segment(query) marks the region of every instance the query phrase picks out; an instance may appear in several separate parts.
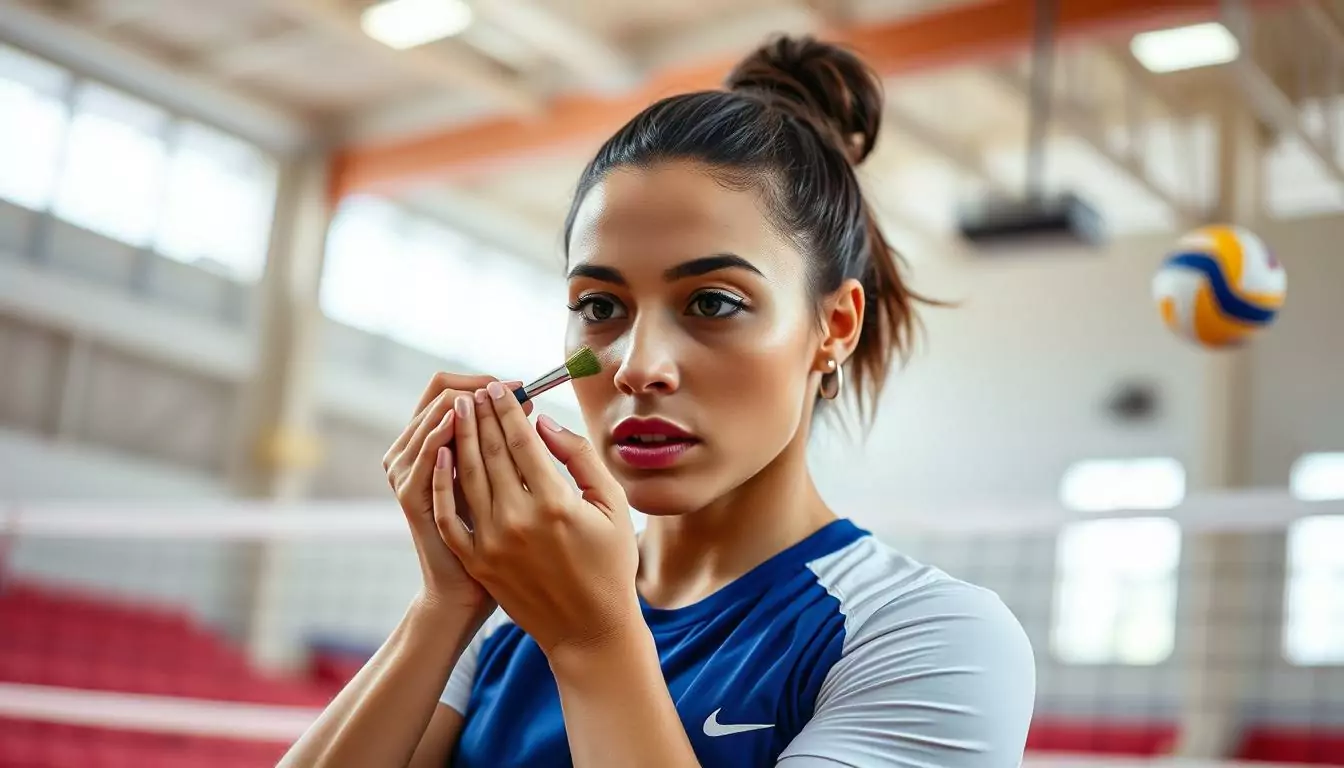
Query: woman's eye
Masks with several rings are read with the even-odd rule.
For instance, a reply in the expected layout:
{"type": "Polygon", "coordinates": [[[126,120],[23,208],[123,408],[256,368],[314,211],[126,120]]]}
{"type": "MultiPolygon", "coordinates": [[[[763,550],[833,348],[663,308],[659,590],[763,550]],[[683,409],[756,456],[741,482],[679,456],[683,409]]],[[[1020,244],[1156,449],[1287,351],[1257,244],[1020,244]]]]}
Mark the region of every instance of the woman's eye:
{"type": "Polygon", "coordinates": [[[703,292],[692,299],[687,313],[697,316],[711,318],[723,318],[732,316],[742,311],[745,307],[743,300],[729,294],[718,292],[703,292]]]}
{"type": "Polygon", "coordinates": [[[616,301],[608,297],[594,295],[583,297],[570,306],[570,310],[577,313],[587,322],[601,322],[622,317],[625,309],[616,301]]]}

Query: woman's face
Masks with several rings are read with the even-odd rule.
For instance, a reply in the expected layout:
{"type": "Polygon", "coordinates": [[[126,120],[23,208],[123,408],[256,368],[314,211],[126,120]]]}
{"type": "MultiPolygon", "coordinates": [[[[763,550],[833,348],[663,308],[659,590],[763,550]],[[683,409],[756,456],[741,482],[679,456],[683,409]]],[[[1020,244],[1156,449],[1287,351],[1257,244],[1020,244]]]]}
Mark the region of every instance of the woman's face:
{"type": "Polygon", "coordinates": [[[697,164],[671,162],[644,169],[618,168],[590,190],[580,205],[570,239],[568,349],[588,344],[605,362],[602,374],[573,382],[592,442],[625,489],[632,506],[647,514],[680,514],[700,509],[740,486],[775,459],[798,436],[815,392],[820,332],[802,255],[769,224],[756,191],[728,189],[697,164]]]}

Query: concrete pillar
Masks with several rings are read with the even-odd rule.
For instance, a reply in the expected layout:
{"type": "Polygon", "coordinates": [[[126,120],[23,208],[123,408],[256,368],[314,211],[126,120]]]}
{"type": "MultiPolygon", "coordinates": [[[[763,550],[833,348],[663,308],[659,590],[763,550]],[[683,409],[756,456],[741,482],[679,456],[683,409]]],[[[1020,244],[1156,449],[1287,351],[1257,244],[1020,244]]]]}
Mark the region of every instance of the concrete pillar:
{"type": "Polygon", "coordinates": [[[77,331],[71,334],[62,375],[59,400],[53,437],[59,441],[78,441],[87,413],[95,344],[84,334],[77,331]]]}
{"type": "MultiPolygon", "coordinates": [[[[316,434],[316,379],[322,323],[319,290],[327,232],[331,216],[328,195],[327,156],[316,153],[292,159],[282,167],[267,262],[259,289],[258,362],[256,374],[243,394],[233,473],[237,489],[246,497],[290,501],[306,497],[320,447],[316,434]]],[[[295,652],[284,633],[281,585],[277,572],[284,545],[265,542],[247,547],[247,645],[254,661],[269,668],[283,667],[293,660],[295,652]]]]}
{"type": "MultiPolygon", "coordinates": [[[[1184,674],[1180,714],[1178,754],[1189,758],[1212,759],[1225,757],[1233,750],[1240,735],[1240,711],[1256,655],[1249,623],[1254,620],[1250,584],[1249,542],[1246,533],[1195,529],[1185,533],[1183,558],[1187,562],[1180,614],[1182,634],[1180,657],[1184,674]]],[[[1193,493],[1218,493],[1248,485],[1250,474],[1249,416],[1251,373],[1248,349],[1205,352],[1204,418],[1199,453],[1189,475],[1193,493]]],[[[1219,138],[1219,188],[1214,222],[1241,225],[1253,230],[1260,220],[1264,145],[1257,119],[1245,104],[1230,98],[1221,116],[1219,138]]]]}

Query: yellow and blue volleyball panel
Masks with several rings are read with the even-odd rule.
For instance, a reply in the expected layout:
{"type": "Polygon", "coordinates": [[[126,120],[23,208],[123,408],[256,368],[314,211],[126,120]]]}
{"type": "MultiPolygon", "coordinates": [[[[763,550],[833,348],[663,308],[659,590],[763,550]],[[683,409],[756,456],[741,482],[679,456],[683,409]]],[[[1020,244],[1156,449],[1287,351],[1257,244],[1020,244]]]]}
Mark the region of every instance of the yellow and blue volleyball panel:
{"type": "Polygon", "coordinates": [[[1283,303],[1286,291],[1286,275],[1281,265],[1259,237],[1244,229],[1230,226],[1205,226],[1184,236],[1153,278],[1153,295],[1165,324],[1178,335],[1208,347],[1224,347],[1242,343],[1258,330],[1271,324],[1283,303]]]}

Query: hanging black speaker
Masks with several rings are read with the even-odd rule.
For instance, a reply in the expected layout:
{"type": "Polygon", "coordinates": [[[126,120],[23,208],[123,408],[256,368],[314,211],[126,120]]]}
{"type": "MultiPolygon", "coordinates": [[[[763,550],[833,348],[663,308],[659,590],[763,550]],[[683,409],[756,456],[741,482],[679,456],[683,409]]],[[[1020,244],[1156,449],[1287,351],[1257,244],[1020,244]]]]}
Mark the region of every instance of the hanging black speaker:
{"type": "Polygon", "coordinates": [[[1151,421],[1157,417],[1159,409],[1159,396],[1156,386],[1146,382],[1125,382],[1120,384],[1106,400],[1105,407],[1108,414],[1116,421],[1127,424],[1145,423],[1151,421]]]}

